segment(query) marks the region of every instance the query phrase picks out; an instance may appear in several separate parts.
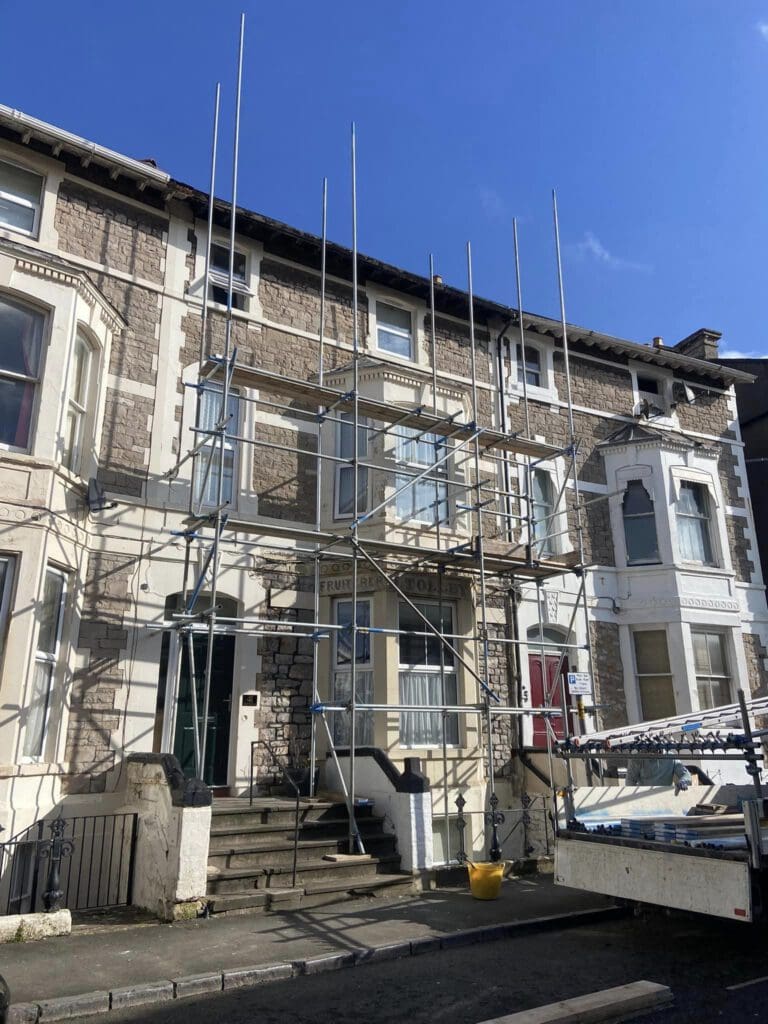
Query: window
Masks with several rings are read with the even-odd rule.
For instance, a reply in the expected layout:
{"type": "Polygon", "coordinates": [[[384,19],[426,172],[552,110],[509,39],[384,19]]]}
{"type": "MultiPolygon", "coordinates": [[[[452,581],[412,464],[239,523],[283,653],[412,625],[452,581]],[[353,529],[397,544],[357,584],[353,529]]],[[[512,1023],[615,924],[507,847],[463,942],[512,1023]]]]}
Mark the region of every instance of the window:
{"type": "Polygon", "coordinates": [[[724,635],[716,632],[692,631],[692,637],[699,704],[701,710],[728,704],[732,702],[730,679],[728,669],[724,635]]]}
{"type": "Polygon", "coordinates": [[[6,556],[0,556],[0,665],[3,657],[8,622],[10,615],[11,593],[12,589],[14,561],[12,557],[6,556]]]}
{"type": "Polygon", "coordinates": [[[531,514],[533,518],[532,529],[532,537],[534,556],[551,555],[555,549],[555,539],[551,535],[556,532],[554,516],[554,490],[550,474],[546,470],[534,469],[531,475],[532,479],[532,501],[531,514]]]}
{"type": "Polygon", "coordinates": [[[93,349],[83,333],[78,330],[74,349],[69,394],[69,403],[67,411],[62,462],[65,466],[75,472],[80,469],[83,440],[87,416],[93,349]]]}
{"type": "MultiPolygon", "coordinates": [[[[355,466],[335,463],[335,495],[336,503],[335,518],[353,517],[355,513],[354,490],[355,466]]],[[[349,460],[354,459],[354,416],[350,413],[343,413],[337,425],[337,457],[349,460]]],[[[364,466],[358,466],[358,490],[357,513],[365,511],[368,503],[368,469],[364,466]]],[[[362,423],[358,424],[358,459],[366,459],[368,452],[368,428],[362,423]]]]}
{"type": "Polygon", "coordinates": [[[669,410],[669,404],[667,394],[667,384],[665,379],[642,373],[637,373],[636,377],[638,397],[640,401],[648,402],[648,413],[654,415],[666,414],[669,410]]]}
{"type": "MultiPolygon", "coordinates": [[[[431,633],[422,618],[406,602],[401,602],[399,608],[399,629],[405,632],[398,635],[399,653],[399,680],[400,702],[404,705],[440,705],[457,703],[457,679],[454,657],[437,636],[431,633]]],[[[442,746],[444,720],[446,744],[457,747],[459,741],[458,714],[448,714],[444,717],[441,712],[421,711],[400,713],[400,743],[404,747],[442,746]]],[[[442,621],[440,605],[431,603],[419,603],[415,605],[431,624],[444,633],[453,634],[453,608],[449,605],[442,605],[442,621]]]]}
{"type": "Polygon", "coordinates": [[[24,449],[29,447],[36,387],[38,382],[42,347],[44,316],[7,298],[0,297],[0,443],[24,449]]]}
{"type": "Polygon", "coordinates": [[[627,561],[628,565],[660,563],[660,559],[653,503],[647,491],[640,480],[629,480],[622,502],[627,561]]]}
{"type": "Polygon", "coordinates": [[[517,370],[518,382],[522,384],[525,375],[525,383],[530,386],[540,387],[542,375],[541,368],[541,355],[537,348],[527,345],[525,347],[525,363],[523,366],[523,357],[522,346],[518,343],[516,347],[517,370]]]}
{"type": "Polygon", "coordinates": [[[32,684],[32,691],[28,704],[23,750],[24,757],[39,758],[43,755],[45,737],[49,713],[51,695],[59,653],[61,629],[66,591],[66,578],[59,570],[48,567],[45,574],[42,599],[40,603],[38,636],[32,684]]]}
{"type": "Polygon", "coordinates": [[[660,382],[658,378],[651,377],[638,374],[637,379],[637,391],[647,395],[661,396],[661,389],[660,382]]]}
{"type": "MultiPolygon", "coordinates": [[[[334,704],[348,704],[352,695],[352,601],[341,599],[335,603],[335,621],[342,629],[335,631],[334,643],[333,700],[334,704]]],[[[370,634],[358,632],[356,638],[355,669],[357,701],[361,703],[373,703],[373,679],[370,634]]],[[[351,714],[346,712],[333,712],[334,745],[349,746],[351,741],[351,714]]],[[[373,713],[369,711],[360,711],[357,716],[356,729],[356,747],[373,745],[373,713]]],[[[357,602],[356,622],[358,627],[370,627],[370,600],[364,599],[357,602]]]]}
{"type": "Polygon", "coordinates": [[[410,311],[377,301],[376,306],[377,338],[377,347],[382,350],[408,359],[412,359],[412,316],[410,311]]]}
{"type": "MultiPolygon", "coordinates": [[[[207,442],[201,449],[195,461],[195,503],[198,507],[218,505],[218,484],[221,461],[221,441],[217,435],[207,435],[207,442]]],[[[220,420],[222,409],[222,387],[207,382],[206,390],[201,392],[197,426],[202,430],[210,431],[215,429],[220,420]]],[[[234,498],[234,486],[236,455],[236,444],[231,438],[224,436],[222,501],[232,503],[234,498]]],[[[239,421],[239,398],[236,392],[229,391],[227,410],[229,418],[227,429],[229,433],[237,432],[239,421]]],[[[198,442],[203,440],[205,435],[197,436],[198,442]]]]}
{"type": "MultiPolygon", "coordinates": [[[[210,282],[210,301],[226,306],[228,297],[229,279],[230,249],[225,246],[213,243],[211,249],[209,276],[210,282]]],[[[250,293],[246,283],[246,269],[247,265],[246,256],[241,252],[235,251],[234,256],[232,305],[234,309],[245,310],[245,299],[250,293]]]]}
{"type": "Polygon", "coordinates": [[[666,632],[662,630],[639,630],[633,633],[637,677],[641,708],[642,720],[647,721],[674,716],[676,712],[673,684],[670,666],[666,632]]]}
{"type": "MultiPolygon", "coordinates": [[[[441,477],[445,479],[423,479],[406,488],[396,499],[396,511],[399,518],[435,525],[448,523],[447,482],[448,460],[431,470],[430,477],[441,477]]],[[[431,433],[424,434],[415,429],[400,427],[397,432],[397,460],[413,469],[414,476],[433,464],[437,460],[446,457],[448,448],[446,439],[431,433]]],[[[414,477],[403,474],[397,474],[395,478],[395,489],[405,486],[414,477]]]]}
{"type": "Polygon", "coordinates": [[[695,562],[705,565],[715,565],[711,540],[709,499],[704,485],[689,481],[680,481],[676,513],[681,557],[683,561],[695,562]]]}
{"type": "Polygon", "coordinates": [[[36,235],[41,204],[43,178],[39,175],[17,166],[0,161],[0,226],[31,236],[36,235]]]}

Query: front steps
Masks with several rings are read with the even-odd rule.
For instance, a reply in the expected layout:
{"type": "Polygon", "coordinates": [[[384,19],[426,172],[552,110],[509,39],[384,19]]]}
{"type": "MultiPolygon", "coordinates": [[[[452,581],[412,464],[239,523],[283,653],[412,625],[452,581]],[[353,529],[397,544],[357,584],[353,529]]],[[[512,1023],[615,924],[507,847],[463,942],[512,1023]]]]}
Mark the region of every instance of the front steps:
{"type": "Polygon", "coordinates": [[[259,798],[250,806],[247,798],[214,799],[208,866],[207,900],[210,913],[303,909],[365,895],[377,895],[384,892],[405,893],[412,891],[413,876],[399,871],[400,858],[396,850],[396,836],[383,830],[383,820],[373,814],[370,805],[356,808],[356,818],[366,851],[365,856],[335,861],[322,859],[327,855],[347,853],[348,816],[345,804],[304,798],[300,800],[296,887],[291,887],[292,877],[295,803],[291,800],[276,798],[259,798]]]}

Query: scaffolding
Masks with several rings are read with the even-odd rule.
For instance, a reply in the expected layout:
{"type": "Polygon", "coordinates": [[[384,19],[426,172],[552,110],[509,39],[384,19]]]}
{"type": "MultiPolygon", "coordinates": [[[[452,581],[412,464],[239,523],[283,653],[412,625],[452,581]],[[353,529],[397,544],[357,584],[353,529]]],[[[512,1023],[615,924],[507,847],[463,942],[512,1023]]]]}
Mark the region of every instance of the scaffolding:
{"type": "MultiPolygon", "coordinates": [[[[429,374],[418,377],[430,399],[405,408],[366,395],[360,381],[360,365],[396,363],[362,345],[358,304],[358,261],[356,139],[354,124],[351,136],[352,242],[351,246],[352,322],[351,366],[333,369],[333,379],[343,376],[349,387],[328,386],[326,361],[329,338],[326,323],[327,179],[323,180],[317,372],[311,381],[240,361],[233,339],[233,297],[235,293],[235,244],[244,33],[244,15],[240,21],[229,234],[229,257],[223,352],[209,351],[211,246],[214,216],[220,89],[216,89],[202,305],[199,375],[193,384],[197,410],[192,444],[167,475],[172,480],[186,463],[192,462],[188,515],[177,534],[185,543],[183,606],[162,628],[179,632],[178,650],[187,652],[192,695],[194,754],[198,775],[203,775],[215,639],[216,635],[291,636],[312,640],[310,782],[312,795],[321,736],[337,767],[349,813],[349,851],[365,852],[355,818],[358,733],[362,716],[427,714],[440,717],[445,851],[451,850],[448,810],[450,715],[476,719],[479,756],[484,762],[490,808],[497,806],[494,722],[538,715],[545,723],[550,770],[559,721],[562,735],[569,739],[571,709],[562,674],[569,650],[583,649],[589,674],[593,674],[578,468],[579,444],[575,433],[556,195],[552,195],[568,424],[566,444],[552,444],[532,438],[517,222],[513,222],[517,305],[498,337],[497,359],[486,383],[497,402],[487,423],[481,416],[471,246],[466,243],[467,309],[470,379],[463,411],[447,413],[440,403],[434,258],[429,256],[429,374]],[[234,514],[225,481],[225,455],[234,445],[249,452],[277,448],[315,463],[315,523],[304,527],[234,514]],[[313,581],[314,596],[312,622],[254,616],[223,616],[217,602],[223,551],[229,546],[280,560],[287,552],[313,581]],[[373,636],[422,638],[439,644],[439,700],[390,703],[361,698],[361,652],[373,636]],[[317,434],[317,448],[288,445],[244,432],[231,423],[230,397],[236,387],[241,401],[306,422],[317,434]],[[540,659],[545,696],[542,707],[506,702],[491,680],[494,651],[512,652],[519,670],[521,652],[530,648],[540,659]],[[360,571],[371,571],[409,610],[417,629],[359,620],[360,571]],[[545,638],[541,608],[545,581],[567,576],[577,581],[570,624],[562,645],[545,638]],[[321,621],[323,565],[346,561],[350,567],[351,622],[321,621]],[[518,637],[516,627],[491,621],[491,604],[524,588],[536,597],[538,637],[518,637]],[[524,431],[509,430],[502,340],[511,327],[517,326],[524,431]],[[321,690],[319,675],[320,654],[341,638],[348,651],[349,699],[321,690]],[[446,628],[444,580],[462,580],[473,600],[473,629],[446,628]],[[324,501],[339,466],[352,470],[350,520],[341,523],[323,515],[324,501]],[[431,573],[437,588],[438,620],[433,621],[409,594],[404,574],[431,573]],[[544,514],[534,488],[537,467],[562,462],[561,484],[544,514]],[[418,517],[415,538],[400,539],[385,515],[407,494],[418,517]],[[475,701],[448,700],[446,678],[460,667],[474,684],[475,701]],[[197,705],[194,635],[207,635],[202,708],[197,705]],[[428,464],[415,467],[397,456],[397,447],[415,443],[433,455],[428,464]],[[332,717],[346,719],[348,772],[341,771],[332,717]],[[325,442],[328,430],[351,432],[351,452],[331,452],[325,442]],[[211,425],[201,425],[200,410],[205,394],[218,396],[218,414],[211,425]],[[546,653],[555,650],[559,656],[551,690],[547,690],[546,653]],[[569,642],[577,613],[584,616],[583,644],[569,642]],[[369,456],[370,442],[392,446],[389,460],[369,456]],[[374,502],[372,480],[384,481],[384,497],[374,502]]],[[[173,749],[173,717],[181,676],[181,655],[168,673],[163,749],[173,749]]],[[[494,839],[491,859],[501,856],[494,839]]]]}

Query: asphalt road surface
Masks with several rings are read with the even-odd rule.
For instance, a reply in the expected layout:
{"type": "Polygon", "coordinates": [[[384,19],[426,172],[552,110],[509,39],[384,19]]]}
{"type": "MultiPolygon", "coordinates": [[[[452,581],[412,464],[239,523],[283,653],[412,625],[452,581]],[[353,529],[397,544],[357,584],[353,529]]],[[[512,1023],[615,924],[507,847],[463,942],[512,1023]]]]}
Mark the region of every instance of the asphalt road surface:
{"type": "Polygon", "coordinates": [[[646,1024],[746,1024],[751,1021],[768,1022],[768,928],[655,911],[640,918],[634,917],[433,953],[379,964],[372,964],[311,977],[302,977],[254,988],[107,1015],[110,1023],[142,1021],[151,1024],[324,1024],[474,1024],[498,1016],[641,979],[670,985],[676,1000],[672,1007],[640,1018],[646,1024]]]}

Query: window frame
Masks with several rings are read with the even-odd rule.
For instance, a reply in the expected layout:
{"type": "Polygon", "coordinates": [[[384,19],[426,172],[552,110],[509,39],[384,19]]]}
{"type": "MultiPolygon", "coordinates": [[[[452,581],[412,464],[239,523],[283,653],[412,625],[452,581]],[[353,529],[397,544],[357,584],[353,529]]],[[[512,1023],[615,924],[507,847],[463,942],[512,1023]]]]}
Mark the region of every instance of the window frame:
{"type": "Polygon", "coordinates": [[[681,477],[675,481],[676,488],[675,495],[675,521],[677,548],[681,563],[692,566],[699,566],[705,568],[719,568],[721,561],[717,541],[717,526],[714,515],[713,510],[717,505],[713,498],[709,484],[701,480],[687,477],[681,477]],[[684,556],[680,525],[680,518],[692,520],[704,524],[706,539],[709,548],[710,560],[689,559],[684,556]],[[681,496],[683,487],[692,488],[698,488],[703,498],[706,514],[701,516],[680,511],[681,496]]]}
{"type": "MultiPolygon", "coordinates": [[[[444,477],[442,481],[424,480],[404,491],[395,501],[395,514],[400,523],[417,523],[421,525],[450,527],[451,521],[449,506],[449,490],[451,458],[450,453],[451,446],[449,439],[433,433],[424,433],[416,429],[399,426],[392,432],[395,439],[395,457],[396,465],[411,470],[416,470],[416,475],[433,466],[435,460],[424,462],[412,459],[408,461],[406,448],[415,449],[417,454],[419,444],[428,444],[435,453],[435,459],[445,454],[449,454],[448,458],[434,469],[433,475],[444,477]],[[437,499],[432,501],[429,505],[416,510],[416,515],[407,515],[401,514],[399,503],[408,494],[412,499],[421,483],[427,484],[433,492],[439,488],[437,499]],[[437,456],[437,446],[443,447],[444,452],[437,456]],[[445,509],[444,517],[439,516],[441,506],[445,509]],[[427,513],[427,518],[419,517],[418,512],[427,513]],[[402,434],[403,430],[412,430],[413,434],[402,434]]],[[[414,475],[400,473],[396,472],[394,486],[395,491],[414,479],[414,475]]]]}
{"type": "Polygon", "coordinates": [[[649,414],[655,419],[670,420],[674,410],[672,393],[673,377],[671,373],[666,373],[655,367],[649,367],[646,363],[630,366],[633,394],[633,403],[636,405],[645,399],[660,411],[649,414]],[[658,388],[658,392],[649,392],[641,389],[639,385],[640,378],[656,381],[658,388]],[[654,397],[658,401],[651,401],[654,397]]]}
{"type": "MultiPolygon", "coordinates": [[[[354,463],[340,462],[334,462],[334,471],[333,518],[337,520],[354,520],[354,463]],[[352,487],[353,505],[351,512],[341,512],[339,501],[341,494],[341,475],[345,470],[350,472],[353,477],[352,487]]],[[[334,455],[338,458],[346,458],[342,455],[343,447],[343,429],[348,423],[354,439],[354,414],[341,412],[334,424],[334,455]]],[[[367,460],[369,451],[368,434],[368,421],[364,418],[358,418],[358,461],[362,459],[367,460]],[[361,451],[361,436],[364,440],[363,451],[361,451]]],[[[370,505],[370,475],[367,466],[358,467],[359,473],[365,474],[365,499],[363,503],[358,502],[358,515],[367,511],[370,505]]],[[[358,476],[358,492],[360,489],[360,476],[358,476]]]]}
{"type": "MultiPolygon", "coordinates": [[[[27,689],[34,686],[35,671],[39,663],[50,667],[45,710],[41,726],[38,753],[27,753],[27,730],[30,726],[25,722],[22,746],[22,757],[26,762],[40,763],[45,761],[52,707],[52,699],[56,685],[61,659],[62,637],[69,592],[69,575],[66,571],[51,563],[46,563],[42,578],[43,595],[47,576],[51,574],[59,577],[61,581],[61,590],[58,602],[57,618],[52,651],[40,651],[40,620],[36,623],[35,644],[33,663],[33,669],[27,689]]],[[[28,693],[28,706],[30,706],[32,693],[28,693]]]]}
{"type": "MultiPolygon", "coordinates": [[[[396,604],[398,633],[396,637],[397,649],[398,700],[401,705],[406,703],[402,698],[402,674],[407,672],[435,676],[439,680],[441,672],[446,680],[446,698],[448,697],[448,675],[453,676],[454,681],[455,703],[459,703],[459,665],[457,659],[448,652],[453,664],[449,668],[446,657],[443,665],[430,665],[426,663],[408,663],[401,661],[400,652],[401,630],[400,619],[401,607],[409,608],[407,602],[400,600],[396,604]]],[[[461,726],[460,715],[448,713],[446,717],[446,748],[455,750],[461,748],[461,726]],[[455,729],[455,741],[448,736],[450,728],[455,729]]],[[[438,749],[442,747],[442,739],[432,743],[407,743],[403,741],[403,719],[408,713],[399,715],[398,736],[398,746],[403,749],[438,749]]],[[[442,601],[443,617],[448,611],[450,615],[451,626],[447,632],[456,633],[457,610],[456,601],[442,601]]],[[[413,602],[422,613],[425,606],[430,606],[439,610],[440,602],[433,600],[414,600],[413,602]]],[[[437,719],[441,718],[441,711],[422,713],[437,719]]],[[[446,704],[452,701],[446,699],[446,704]]]]}
{"type": "Polygon", "coordinates": [[[543,357],[542,349],[537,345],[525,342],[525,368],[523,364],[523,347],[518,340],[515,345],[516,381],[517,386],[522,392],[523,386],[523,376],[525,375],[526,388],[532,388],[545,389],[547,376],[546,361],[543,357]],[[529,368],[529,352],[535,352],[537,368],[533,370],[529,368]],[[528,373],[536,374],[537,380],[528,380],[528,373]]]}
{"type": "MultiPolygon", "coordinates": [[[[200,448],[198,456],[193,460],[193,476],[192,485],[193,507],[199,511],[214,507],[218,502],[201,501],[202,495],[199,490],[204,469],[198,467],[204,467],[204,460],[208,445],[200,448]]],[[[227,504],[232,509],[237,509],[239,490],[239,471],[240,465],[239,452],[240,444],[225,439],[225,453],[231,451],[232,459],[231,492],[227,504]]],[[[200,399],[195,404],[195,428],[200,429],[202,406],[205,400],[204,395],[223,395],[223,388],[215,383],[208,381],[204,390],[200,391],[200,399]]],[[[241,394],[239,389],[230,387],[228,399],[238,402],[232,426],[239,435],[242,416],[241,394]]],[[[211,435],[206,435],[211,447],[216,444],[217,438],[211,435]]],[[[213,470],[214,461],[221,456],[216,454],[211,461],[213,470]]],[[[206,486],[210,486],[211,478],[210,472],[206,486]]],[[[196,435],[196,444],[201,439],[200,435],[196,435]]],[[[226,500],[225,493],[221,497],[226,500]]]]}
{"type": "Polygon", "coordinates": [[[6,648],[7,634],[11,617],[10,612],[16,573],[17,556],[12,553],[0,552],[0,562],[6,566],[0,590],[0,668],[2,667],[6,648]]]}
{"type": "MultiPolygon", "coordinates": [[[[355,657],[356,679],[358,694],[361,686],[360,674],[364,673],[368,675],[368,680],[361,683],[363,687],[368,686],[372,703],[375,690],[374,657],[372,633],[363,634],[363,639],[367,644],[367,658],[355,657]]],[[[339,659],[339,643],[340,629],[333,629],[331,660],[330,698],[332,703],[337,703],[337,674],[345,672],[350,674],[350,695],[351,693],[351,652],[349,660],[343,661],[339,659]]],[[[375,723],[373,712],[364,712],[365,717],[358,719],[356,731],[356,747],[367,746],[373,744],[375,723]],[[363,729],[370,731],[370,741],[359,740],[357,730],[362,724],[363,729]]],[[[333,712],[332,730],[335,745],[348,746],[352,739],[344,741],[342,724],[347,721],[341,712],[333,712]]],[[[352,594],[334,598],[332,606],[332,621],[336,626],[340,625],[339,610],[345,603],[353,605],[352,594]]],[[[357,597],[357,606],[367,606],[367,621],[370,628],[373,612],[373,598],[369,596],[357,597]]],[[[352,613],[357,620],[357,610],[353,607],[352,613]]]]}
{"type": "Polygon", "coordinates": [[[0,182],[0,198],[4,198],[15,205],[34,210],[33,227],[29,230],[8,224],[0,220],[0,229],[19,234],[25,237],[35,239],[39,237],[46,183],[46,175],[25,165],[2,157],[0,161],[0,167],[3,164],[39,178],[40,182],[39,198],[36,204],[21,199],[17,196],[3,189],[0,182]]]}
{"type": "Polygon", "coordinates": [[[415,321],[415,309],[387,296],[375,295],[372,299],[374,310],[374,346],[376,350],[396,359],[406,362],[416,362],[417,327],[415,321]],[[388,306],[403,313],[407,314],[410,320],[410,331],[406,334],[404,329],[393,326],[383,327],[379,314],[379,306],[388,306]],[[380,345],[380,331],[383,329],[398,337],[408,338],[409,346],[408,356],[380,345]]]}
{"type": "Polygon", "coordinates": [[[643,704],[643,690],[641,684],[641,678],[668,678],[674,708],[669,717],[673,717],[677,712],[677,697],[674,684],[674,674],[670,655],[669,632],[664,624],[653,624],[647,626],[630,628],[633,673],[638,706],[641,721],[649,721],[664,716],[655,716],[651,717],[646,714],[643,704]],[[667,672],[640,672],[638,664],[637,637],[649,633],[658,633],[663,634],[665,643],[667,666],[667,672]]]}
{"type": "MultiPolygon", "coordinates": [[[[228,269],[229,253],[229,244],[212,238],[211,245],[211,255],[208,279],[209,294],[208,299],[209,304],[226,309],[229,286],[229,273],[228,269]],[[227,255],[227,270],[223,272],[214,268],[213,259],[214,249],[219,248],[227,255]],[[223,302],[214,297],[214,290],[223,290],[225,294],[223,302]]],[[[241,312],[248,312],[248,302],[254,294],[248,285],[250,273],[250,257],[248,252],[235,246],[235,256],[241,256],[244,261],[244,268],[242,278],[235,272],[233,276],[232,295],[232,309],[241,312]],[[238,297],[242,304],[237,304],[238,297]]]]}
{"type": "Polygon", "coordinates": [[[530,543],[533,557],[537,560],[555,555],[560,551],[558,529],[552,530],[552,526],[559,527],[558,519],[560,514],[555,501],[559,489],[556,486],[556,479],[552,471],[542,466],[535,466],[530,473],[531,487],[530,503],[533,507],[533,531],[531,531],[530,543]],[[541,506],[542,502],[537,502],[534,495],[534,482],[537,477],[546,479],[550,495],[550,503],[547,507],[549,511],[545,517],[548,527],[543,538],[536,538],[536,525],[544,520],[536,519],[535,510],[537,505],[541,506]]]}
{"type": "MultiPolygon", "coordinates": [[[[730,646],[726,630],[715,627],[693,625],[690,629],[693,658],[693,665],[697,699],[700,710],[707,710],[720,705],[716,703],[708,704],[703,704],[701,698],[701,687],[700,678],[708,681],[717,680],[726,684],[728,692],[728,699],[723,703],[728,704],[733,702],[733,674],[731,670],[730,646]],[[717,636],[724,667],[726,671],[723,675],[711,671],[707,673],[700,673],[696,663],[695,636],[699,635],[708,638],[717,636]]],[[[707,641],[707,655],[709,659],[709,645],[707,641]]],[[[710,669],[712,668],[710,659],[710,669]]]]}
{"type": "Polygon", "coordinates": [[[0,290],[0,301],[17,308],[38,318],[40,341],[36,372],[34,376],[0,368],[0,388],[4,381],[27,384],[33,386],[33,393],[29,415],[29,425],[26,445],[20,445],[9,442],[0,441],[0,450],[29,454],[33,451],[37,429],[37,416],[40,390],[43,380],[43,373],[47,349],[50,324],[50,310],[25,296],[20,297],[14,292],[0,290]]]}
{"type": "Polygon", "coordinates": [[[81,474],[83,459],[83,437],[86,431],[91,417],[94,374],[94,365],[98,358],[98,347],[88,332],[78,323],[76,331],[74,349],[70,363],[67,393],[67,403],[64,417],[65,429],[62,437],[61,464],[67,469],[77,475],[81,474]],[[89,355],[84,380],[84,404],[73,397],[73,385],[75,380],[76,360],[76,350],[81,341],[89,355]],[[69,432],[67,428],[69,417],[74,414],[77,420],[77,438],[69,454],[67,448],[67,439],[69,432]]]}
{"type": "Polygon", "coordinates": [[[628,477],[623,483],[623,493],[620,499],[620,508],[624,539],[624,549],[626,565],[630,567],[662,564],[661,550],[654,498],[641,477],[628,477]],[[630,558],[630,547],[627,534],[627,524],[629,520],[647,519],[651,519],[653,523],[657,557],[653,559],[642,559],[630,558]],[[631,484],[638,484],[648,497],[651,510],[645,513],[634,513],[626,514],[625,505],[631,484]]]}

